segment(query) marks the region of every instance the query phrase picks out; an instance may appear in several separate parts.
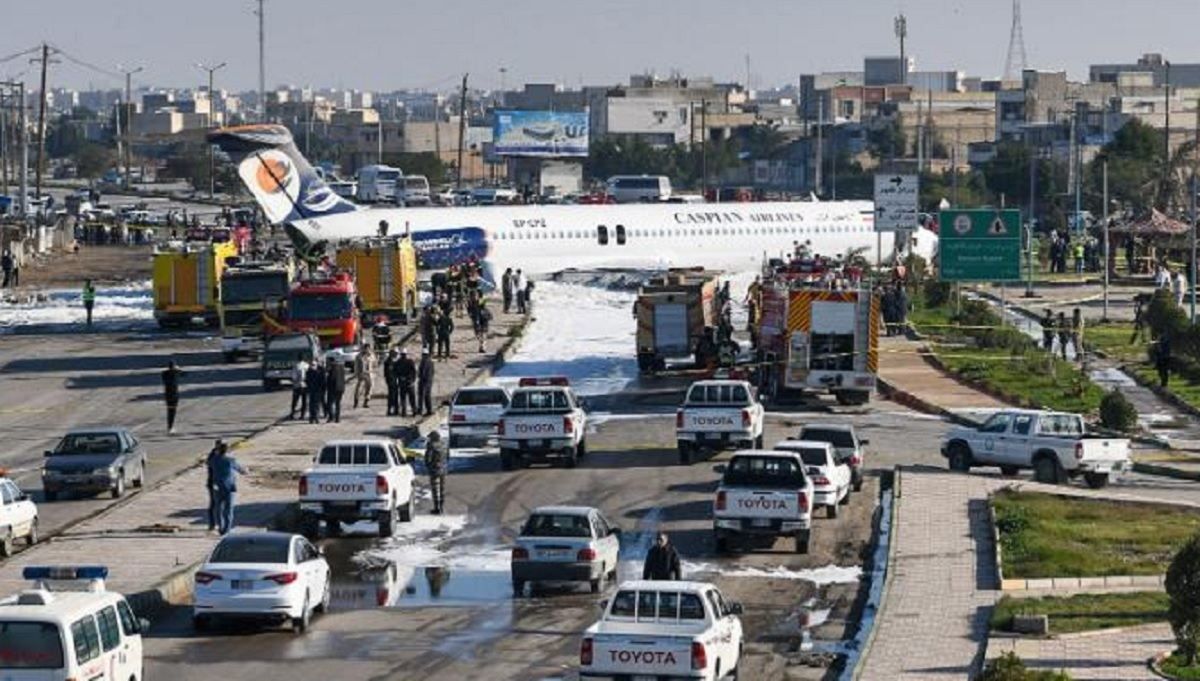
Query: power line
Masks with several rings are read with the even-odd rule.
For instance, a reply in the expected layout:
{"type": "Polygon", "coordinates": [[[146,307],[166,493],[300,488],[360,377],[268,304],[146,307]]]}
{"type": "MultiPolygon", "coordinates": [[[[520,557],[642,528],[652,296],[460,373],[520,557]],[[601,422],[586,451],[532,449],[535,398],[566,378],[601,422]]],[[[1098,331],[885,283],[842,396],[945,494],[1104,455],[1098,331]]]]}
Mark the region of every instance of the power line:
{"type": "Polygon", "coordinates": [[[121,73],[104,68],[74,56],[66,52],[60,48],[52,45],[55,54],[81,67],[118,80],[124,77],[121,73]]]}
{"type": "Polygon", "coordinates": [[[0,58],[0,63],[4,63],[31,54],[35,53],[41,49],[40,44],[29,49],[10,55],[0,58]]]}

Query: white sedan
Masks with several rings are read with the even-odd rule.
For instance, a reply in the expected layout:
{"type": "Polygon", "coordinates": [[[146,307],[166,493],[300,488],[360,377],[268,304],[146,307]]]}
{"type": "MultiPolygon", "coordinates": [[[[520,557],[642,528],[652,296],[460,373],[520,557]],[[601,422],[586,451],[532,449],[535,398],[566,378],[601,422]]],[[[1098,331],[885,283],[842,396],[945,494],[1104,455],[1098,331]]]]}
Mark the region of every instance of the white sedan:
{"type": "Polygon", "coordinates": [[[852,474],[848,465],[839,461],[834,446],[826,442],[794,440],[785,440],[776,444],[775,451],[793,452],[800,455],[806,468],[806,474],[813,480],[814,488],[813,506],[825,506],[828,518],[838,517],[838,506],[848,504],[852,485],[852,474]]]}
{"type": "Polygon", "coordinates": [[[300,535],[271,532],[229,534],[219,542],[208,559],[195,574],[193,621],[197,630],[205,630],[217,617],[260,620],[278,624],[290,622],[296,633],[304,633],[309,627],[313,612],[326,612],[330,599],[330,568],[321,551],[300,535]]]}

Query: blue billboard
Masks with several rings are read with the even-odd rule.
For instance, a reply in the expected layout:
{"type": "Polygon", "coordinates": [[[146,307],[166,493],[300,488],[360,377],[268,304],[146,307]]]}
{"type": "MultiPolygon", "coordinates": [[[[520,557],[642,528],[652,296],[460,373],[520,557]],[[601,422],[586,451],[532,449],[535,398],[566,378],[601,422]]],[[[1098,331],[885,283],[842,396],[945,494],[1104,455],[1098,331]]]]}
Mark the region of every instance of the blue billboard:
{"type": "Polygon", "coordinates": [[[587,112],[520,111],[502,110],[496,112],[493,133],[494,153],[498,155],[560,157],[586,157],[588,153],[589,121],[587,112]]]}

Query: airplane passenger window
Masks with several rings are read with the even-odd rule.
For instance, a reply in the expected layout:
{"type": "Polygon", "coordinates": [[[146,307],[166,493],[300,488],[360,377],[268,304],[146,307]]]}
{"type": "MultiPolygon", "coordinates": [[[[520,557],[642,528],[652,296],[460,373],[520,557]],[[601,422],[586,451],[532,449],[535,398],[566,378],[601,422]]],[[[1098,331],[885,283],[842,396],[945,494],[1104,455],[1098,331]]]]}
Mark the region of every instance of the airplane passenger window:
{"type": "Polygon", "coordinates": [[[625,245],[626,241],[626,231],[624,225],[616,225],[616,240],[618,245],[625,245]]]}
{"type": "Polygon", "coordinates": [[[606,226],[600,225],[597,229],[597,236],[599,245],[607,245],[609,240],[608,231],[606,226]]]}

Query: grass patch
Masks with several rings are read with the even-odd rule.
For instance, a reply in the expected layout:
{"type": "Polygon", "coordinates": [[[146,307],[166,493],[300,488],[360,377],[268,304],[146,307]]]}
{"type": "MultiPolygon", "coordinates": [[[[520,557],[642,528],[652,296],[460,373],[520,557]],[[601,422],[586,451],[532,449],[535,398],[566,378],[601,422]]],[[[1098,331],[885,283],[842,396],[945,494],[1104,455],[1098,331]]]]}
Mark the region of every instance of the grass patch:
{"type": "Polygon", "coordinates": [[[993,500],[1002,551],[1003,569],[1006,578],[1094,577],[1122,575],[1164,575],[1174,552],[1200,529],[1200,511],[1159,505],[1116,502],[1007,490],[996,493],[993,500]]]}
{"type": "Polygon", "coordinates": [[[1051,634],[1061,634],[1166,621],[1169,602],[1167,593],[1150,591],[1100,594],[1078,594],[1065,597],[1019,598],[1008,596],[1002,597],[993,611],[990,623],[991,629],[999,631],[1012,631],[1012,620],[1014,615],[1048,615],[1051,634]]]}
{"type": "Polygon", "coordinates": [[[1194,680],[1200,681],[1200,666],[1187,666],[1182,658],[1174,654],[1163,660],[1160,666],[1161,671],[1177,679],[1194,680]]]}
{"type": "Polygon", "coordinates": [[[1132,323],[1116,322],[1106,322],[1086,326],[1084,333],[1084,344],[1092,349],[1100,351],[1112,358],[1123,363],[1146,363],[1148,359],[1147,350],[1149,346],[1148,331],[1143,335],[1143,339],[1136,343],[1130,343],[1133,333],[1133,327],[1132,323]]]}
{"type": "Polygon", "coordinates": [[[1022,398],[1029,405],[1070,412],[1091,413],[1096,411],[1104,394],[1104,390],[1092,382],[1073,364],[1056,357],[1052,359],[1043,351],[1032,351],[1015,355],[1008,349],[987,349],[952,346],[934,346],[933,350],[950,370],[968,380],[976,381],[997,392],[1022,398]]]}

